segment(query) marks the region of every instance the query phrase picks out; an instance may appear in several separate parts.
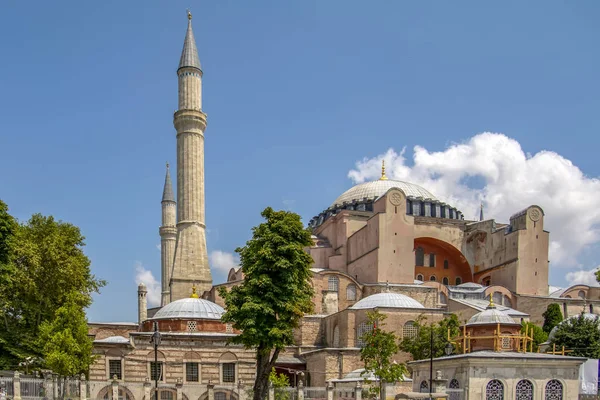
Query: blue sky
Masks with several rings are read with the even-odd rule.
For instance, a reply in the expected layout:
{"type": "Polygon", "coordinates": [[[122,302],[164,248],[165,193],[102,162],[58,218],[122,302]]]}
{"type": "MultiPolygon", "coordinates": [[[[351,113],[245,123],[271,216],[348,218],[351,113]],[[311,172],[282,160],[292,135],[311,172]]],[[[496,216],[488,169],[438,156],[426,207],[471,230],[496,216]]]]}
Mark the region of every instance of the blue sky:
{"type": "MultiPolygon", "coordinates": [[[[158,228],[165,162],[175,163],[175,137],[171,116],[177,105],[176,70],[186,28],[185,8],[192,8],[195,35],[204,72],[203,105],[209,119],[206,134],[206,202],[209,251],[227,254],[246,242],[264,206],[292,209],[308,221],[354,183],[347,174],[353,169],[355,181],[372,178],[374,165],[382,158],[390,159],[393,177],[428,183],[461,206],[467,216],[476,215],[479,194],[486,204],[486,215],[504,220],[539,194],[548,219],[555,218],[550,236],[557,238],[550,283],[562,286],[576,278],[587,279],[598,263],[598,175],[600,64],[600,3],[594,1],[466,2],[262,1],[220,1],[74,2],[3,2],[0,18],[0,142],[3,169],[0,196],[20,220],[38,211],[79,225],[87,239],[86,251],[93,263],[93,273],[110,282],[88,312],[91,321],[136,320],[136,264],[159,276],[158,228]],[[412,158],[416,153],[451,164],[458,144],[479,153],[479,163],[461,166],[459,172],[446,180],[433,164],[412,158]],[[523,179],[538,183],[549,170],[557,175],[523,198],[510,180],[515,178],[506,165],[514,157],[526,157],[523,179]],[[505,167],[487,168],[488,160],[481,149],[500,146],[503,157],[488,162],[505,167]],[[572,181],[578,184],[568,190],[585,197],[557,195],[572,181]],[[464,184],[467,196],[449,188],[448,181],[464,184]],[[587,227],[580,240],[576,228],[580,222],[587,227]],[[566,215],[561,210],[571,206],[582,210],[566,215]],[[504,134],[482,136],[482,131],[504,134]]],[[[222,270],[216,270],[215,283],[225,279],[222,270]]]]}

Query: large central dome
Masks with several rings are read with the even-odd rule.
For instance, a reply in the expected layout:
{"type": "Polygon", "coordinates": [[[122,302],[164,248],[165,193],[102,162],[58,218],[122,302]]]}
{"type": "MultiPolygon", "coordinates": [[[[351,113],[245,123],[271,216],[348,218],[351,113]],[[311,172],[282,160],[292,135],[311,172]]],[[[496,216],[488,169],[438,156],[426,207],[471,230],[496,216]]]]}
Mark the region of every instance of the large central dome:
{"type": "Polygon", "coordinates": [[[368,182],[359,184],[351,188],[342,194],[333,202],[332,206],[343,204],[345,201],[349,203],[355,200],[361,200],[364,198],[377,198],[383,195],[389,190],[393,188],[401,189],[405,194],[408,197],[427,199],[440,201],[435,196],[425,189],[420,186],[408,182],[393,180],[378,180],[376,181],[368,182]]]}

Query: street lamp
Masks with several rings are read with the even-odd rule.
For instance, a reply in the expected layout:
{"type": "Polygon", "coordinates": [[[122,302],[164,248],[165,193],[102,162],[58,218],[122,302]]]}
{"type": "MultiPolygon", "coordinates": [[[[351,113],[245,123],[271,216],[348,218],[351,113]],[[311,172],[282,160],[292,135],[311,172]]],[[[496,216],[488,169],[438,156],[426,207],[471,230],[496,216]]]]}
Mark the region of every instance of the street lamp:
{"type": "MultiPolygon", "coordinates": [[[[154,344],[154,348],[155,362],[154,366],[155,380],[155,400],[158,400],[158,382],[159,378],[158,367],[158,347],[161,342],[161,335],[158,329],[158,323],[156,320],[154,323],[154,332],[152,335],[150,343],[154,344]]],[[[162,375],[162,367],[160,370],[160,375],[162,375]]]]}
{"type": "Polygon", "coordinates": [[[452,343],[448,342],[444,349],[445,351],[446,356],[450,356],[451,355],[453,351],[453,347],[452,343]]]}

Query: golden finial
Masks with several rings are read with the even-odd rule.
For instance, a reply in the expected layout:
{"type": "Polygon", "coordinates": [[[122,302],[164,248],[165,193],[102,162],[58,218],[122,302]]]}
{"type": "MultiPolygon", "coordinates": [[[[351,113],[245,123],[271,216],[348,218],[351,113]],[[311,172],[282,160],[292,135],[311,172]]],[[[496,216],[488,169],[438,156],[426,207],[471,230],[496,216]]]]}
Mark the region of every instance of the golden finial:
{"type": "Polygon", "coordinates": [[[493,301],[493,297],[490,293],[490,302],[487,308],[495,308],[495,305],[493,301]]]}
{"type": "Polygon", "coordinates": [[[198,294],[196,292],[196,287],[195,284],[192,288],[192,293],[190,297],[191,298],[199,298],[198,294]]]}
{"type": "Polygon", "coordinates": [[[388,180],[388,179],[385,173],[385,160],[382,160],[381,175],[380,180],[388,180]]]}
{"type": "Polygon", "coordinates": [[[169,169],[169,164],[170,163],[166,162],[166,168],[169,169]]]}
{"type": "Polygon", "coordinates": [[[192,18],[192,14],[190,10],[188,8],[187,12],[188,20],[192,21],[191,20],[192,18]]]}

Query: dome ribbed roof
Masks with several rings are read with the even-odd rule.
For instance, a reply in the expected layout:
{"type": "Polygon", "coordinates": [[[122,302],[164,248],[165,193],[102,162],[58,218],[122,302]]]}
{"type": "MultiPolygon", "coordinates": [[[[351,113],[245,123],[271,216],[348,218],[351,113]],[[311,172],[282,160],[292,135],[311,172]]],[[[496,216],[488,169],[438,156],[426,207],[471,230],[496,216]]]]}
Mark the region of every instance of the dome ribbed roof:
{"type": "Polygon", "coordinates": [[[499,324],[521,325],[503,311],[497,309],[493,303],[489,303],[491,304],[485,310],[474,315],[470,318],[466,325],[469,326],[476,325],[499,324]]]}
{"type": "Polygon", "coordinates": [[[164,319],[214,319],[219,320],[225,311],[222,307],[214,303],[204,299],[194,298],[184,298],[168,304],[159,310],[151,320],[164,319]]]}
{"type": "Polygon", "coordinates": [[[407,197],[420,197],[424,199],[438,200],[435,196],[425,189],[417,185],[406,182],[394,180],[376,180],[378,181],[367,182],[356,185],[345,192],[341,195],[333,202],[332,206],[355,200],[361,200],[364,198],[376,198],[382,196],[389,190],[393,188],[401,189],[407,197]]]}
{"type": "Polygon", "coordinates": [[[378,307],[383,308],[425,308],[422,304],[408,296],[398,293],[384,292],[372,295],[362,299],[353,305],[350,309],[370,309],[378,307]]]}

